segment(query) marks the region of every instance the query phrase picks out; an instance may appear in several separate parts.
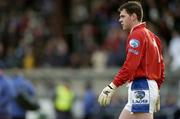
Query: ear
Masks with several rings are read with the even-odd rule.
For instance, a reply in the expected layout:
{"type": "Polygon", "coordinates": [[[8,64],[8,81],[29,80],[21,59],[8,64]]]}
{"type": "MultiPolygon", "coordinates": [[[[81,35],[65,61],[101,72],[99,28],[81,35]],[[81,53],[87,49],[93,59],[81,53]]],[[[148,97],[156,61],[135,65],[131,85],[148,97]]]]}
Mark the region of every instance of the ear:
{"type": "Polygon", "coordinates": [[[133,21],[137,20],[137,16],[134,12],[131,16],[133,21]]]}

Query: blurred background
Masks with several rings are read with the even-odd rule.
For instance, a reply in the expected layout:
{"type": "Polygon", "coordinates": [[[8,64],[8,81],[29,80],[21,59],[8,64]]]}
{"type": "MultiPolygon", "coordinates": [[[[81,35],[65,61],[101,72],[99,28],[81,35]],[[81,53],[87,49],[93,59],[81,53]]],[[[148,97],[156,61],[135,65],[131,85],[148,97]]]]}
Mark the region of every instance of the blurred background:
{"type": "MultiPolygon", "coordinates": [[[[97,103],[97,97],[103,88],[112,81],[113,78],[123,64],[126,56],[125,51],[126,39],[128,34],[122,30],[118,22],[119,14],[117,10],[121,4],[127,1],[115,0],[0,0],[0,67],[2,71],[0,75],[5,75],[10,78],[17,74],[32,83],[40,108],[34,111],[25,111],[26,119],[55,119],[57,112],[69,112],[65,114],[72,116],[66,119],[117,119],[127,100],[127,88],[124,86],[119,88],[112,101],[111,105],[107,107],[100,107],[97,103]],[[58,104],[59,95],[65,95],[68,97],[62,100],[69,100],[68,104],[58,104]],[[66,92],[66,94],[62,94],[59,92],[66,92]],[[62,88],[64,84],[66,88],[62,88]],[[67,91],[60,91],[62,89],[67,91]]],[[[161,111],[155,114],[155,119],[180,119],[180,44],[180,0],[141,0],[144,11],[144,20],[150,30],[160,37],[163,47],[163,53],[166,66],[166,78],[161,90],[161,111]]]]}

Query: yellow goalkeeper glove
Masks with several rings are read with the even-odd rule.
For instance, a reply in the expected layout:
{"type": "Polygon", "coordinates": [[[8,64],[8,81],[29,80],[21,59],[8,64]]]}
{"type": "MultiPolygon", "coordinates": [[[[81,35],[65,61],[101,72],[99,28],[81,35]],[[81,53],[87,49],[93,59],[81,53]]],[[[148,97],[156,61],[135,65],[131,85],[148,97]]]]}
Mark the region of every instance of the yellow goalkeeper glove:
{"type": "Polygon", "coordinates": [[[112,83],[109,84],[109,85],[104,88],[99,96],[98,101],[101,106],[105,106],[110,104],[111,99],[117,87],[112,83]]]}

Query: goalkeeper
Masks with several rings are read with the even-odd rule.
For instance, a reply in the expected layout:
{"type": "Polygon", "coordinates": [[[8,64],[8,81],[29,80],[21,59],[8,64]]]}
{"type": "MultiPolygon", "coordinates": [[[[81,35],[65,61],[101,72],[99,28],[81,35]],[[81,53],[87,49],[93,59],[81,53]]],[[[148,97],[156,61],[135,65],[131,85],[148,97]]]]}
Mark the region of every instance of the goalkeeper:
{"type": "Polygon", "coordinates": [[[164,64],[162,54],[160,39],[156,35],[146,28],[146,24],[142,22],[143,14],[142,5],[138,2],[133,1],[129,1],[121,6],[119,9],[120,15],[119,21],[122,25],[122,29],[129,33],[127,40],[126,52],[127,54],[126,59],[122,67],[118,72],[113,81],[107,86],[103,89],[99,97],[98,101],[100,105],[105,106],[109,104],[112,96],[116,89],[120,86],[128,82],[128,101],[121,113],[118,119],[153,119],[153,113],[159,110],[160,106],[160,102],[159,91],[161,85],[164,80],[164,64]]]}

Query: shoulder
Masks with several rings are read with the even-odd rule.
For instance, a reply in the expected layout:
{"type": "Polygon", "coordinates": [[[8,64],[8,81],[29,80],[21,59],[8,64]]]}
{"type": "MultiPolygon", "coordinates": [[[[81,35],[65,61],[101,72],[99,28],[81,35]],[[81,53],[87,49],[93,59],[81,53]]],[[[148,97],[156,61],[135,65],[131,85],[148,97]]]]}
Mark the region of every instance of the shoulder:
{"type": "Polygon", "coordinates": [[[141,45],[144,44],[144,40],[145,42],[144,37],[144,31],[142,30],[137,30],[133,31],[133,32],[129,34],[128,41],[129,45],[134,46],[132,47],[136,47],[141,44],[141,45]],[[135,44],[136,44],[136,45],[135,46],[135,44]]]}
{"type": "Polygon", "coordinates": [[[152,37],[153,37],[158,44],[159,46],[161,44],[161,40],[155,33],[151,32],[150,32],[152,37]]]}
{"type": "Polygon", "coordinates": [[[140,40],[143,40],[145,36],[145,28],[138,28],[140,29],[136,29],[132,31],[129,35],[129,38],[136,38],[140,40]]]}

